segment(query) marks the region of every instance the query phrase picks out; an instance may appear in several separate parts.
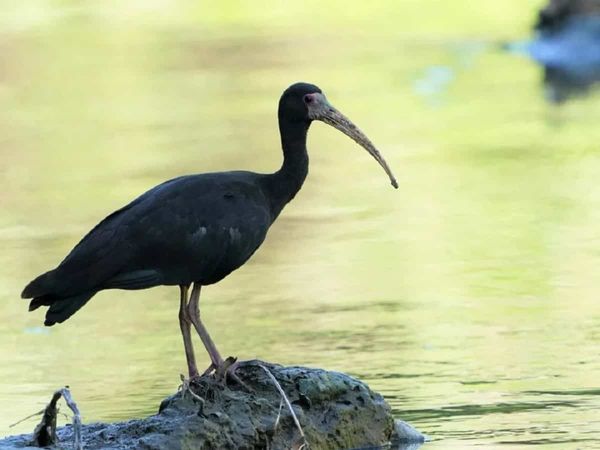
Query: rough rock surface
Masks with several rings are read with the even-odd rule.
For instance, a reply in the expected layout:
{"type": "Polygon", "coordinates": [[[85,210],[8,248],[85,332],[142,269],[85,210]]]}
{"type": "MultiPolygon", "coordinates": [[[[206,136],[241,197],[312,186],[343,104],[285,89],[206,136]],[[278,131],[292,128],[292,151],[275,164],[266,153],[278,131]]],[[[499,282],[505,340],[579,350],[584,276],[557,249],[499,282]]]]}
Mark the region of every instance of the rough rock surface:
{"type": "MultiPolygon", "coordinates": [[[[85,425],[81,433],[85,450],[106,449],[119,450],[130,449],[163,450],[178,449],[285,449],[298,448],[303,441],[290,413],[284,405],[281,410],[279,423],[275,426],[280,408],[281,397],[273,383],[258,363],[242,365],[237,373],[252,391],[237,385],[225,387],[212,376],[205,376],[192,380],[191,390],[204,400],[198,400],[189,393],[179,392],[163,401],[158,414],[147,418],[111,424],[102,423],[85,425]]],[[[389,443],[398,431],[388,405],[380,395],[372,391],[363,383],[345,374],[317,369],[298,367],[286,367],[264,363],[278,381],[291,402],[311,449],[342,449],[375,448],[389,443]]],[[[26,448],[31,440],[31,435],[21,435],[0,440],[0,449],[26,448]]],[[[72,427],[67,426],[58,430],[59,444],[56,448],[72,448],[72,427]]],[[[406,442],[422,442],[423,436],[413,429],[405,436],[399,436],[406,442]]]]}

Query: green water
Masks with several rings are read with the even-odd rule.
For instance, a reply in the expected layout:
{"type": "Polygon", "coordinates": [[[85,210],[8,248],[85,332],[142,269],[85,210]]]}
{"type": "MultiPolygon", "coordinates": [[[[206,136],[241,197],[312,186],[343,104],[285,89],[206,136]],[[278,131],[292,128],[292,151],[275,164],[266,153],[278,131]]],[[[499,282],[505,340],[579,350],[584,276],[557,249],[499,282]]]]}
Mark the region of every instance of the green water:
{"type": "MultiPolygon", "coordinates": [[[[526,38],[540,2],[492,1],[316,2],[220,2],[218,6],[176,1],[94,2],[36,0],[4,3],[0,15],[0,307],[0,435],[31,431],[35,418],[10,429],[7,425],[41,408],[55,388],[69,384],[87,422],[141,417],[155,412],[159,401],[177,387],[185,363],[177,319],[178,289],[102,292],[66,324],[48,329],[41,327],[43,312],[28,313],[18,293],[33,276],[56,265],[90,226],[143,191],[164,180],[185,173],[235,169],[274,171],[281,162],[275,112],[280,91],[298,79],[315,83],[374,140],[396,173],[401,188],[393,190],[377,164],[350,140],[320,122],[310,130],[311,173],[300,195],[286,208],[253,260],[222,282],[203,290],[202,314],[222,353],[345,371],[360,377],[386,396],[396,414],[432,437],[427,449],[497,448],[518,449],[530,444],[553,449],[600,448],[600,284],[600,126],[600,97],[594,96],[554,107],[543,101],[539,68],[529,61],[497,50],[496,42],[526,38]]],[[[201,365],[209,361],[197,345],[201,365]]]]}

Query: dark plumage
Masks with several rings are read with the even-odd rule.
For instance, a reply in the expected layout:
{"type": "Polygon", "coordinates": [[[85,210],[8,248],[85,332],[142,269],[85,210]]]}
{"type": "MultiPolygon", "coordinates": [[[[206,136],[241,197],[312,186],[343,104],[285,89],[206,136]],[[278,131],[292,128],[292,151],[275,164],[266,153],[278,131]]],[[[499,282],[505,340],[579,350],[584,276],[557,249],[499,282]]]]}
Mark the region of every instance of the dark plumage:
{"type": "Polygon", "coordinates": [[[65,321],[97,292],[104,289],[142,289],[160,285],[188,285],[195,281],[203,285],[213,284],[243,264],[254,252],[265,238],[268,229],[277,214],[276,208],[271,207],[265,195],[269,185],[268,177],[248,172],[228,172],[184,176],[168,181],[150,190],[123,208],[111,214],[90,231],[57,268],[38,277],[25,288],[23,296],[32,299],[31,309],[49,304],[45,325],[51,325],[65,321]]]}
{"type": "Polygon", "coordinates": [[[308,172],[308,157],[306,149],[306,135],[312,120],[323,120],[346,133],[366,148],[383,165],[395,186],[395,181],[378,152],[360,131],[328,103],[317,86],[299,82],[286,90],[280,99],[278,115],[284,159],[282,167],[272,175],[238,171],[182,176],[160,184],[104,219],[85,236],[56,268],[39,276],[27,285],[22,294],[23,298],[31,299],[29,310],[47,306],[45,326],[66,321],[99,291],[106,289],[143,289],[160,285],[178,285],[181,289],[180,325],[184,338],[190,376],[198,374],[189,337],[190,323],[195,326],[210,354],[213,368],[217,368],[224,363],[197,315],[200,286],[216,283],[246,262],[263,242],[270,226],[284,207],[298,192],[308,172]],[[187,296],[188,287],[194,282],[191,298],[187,296]]]}

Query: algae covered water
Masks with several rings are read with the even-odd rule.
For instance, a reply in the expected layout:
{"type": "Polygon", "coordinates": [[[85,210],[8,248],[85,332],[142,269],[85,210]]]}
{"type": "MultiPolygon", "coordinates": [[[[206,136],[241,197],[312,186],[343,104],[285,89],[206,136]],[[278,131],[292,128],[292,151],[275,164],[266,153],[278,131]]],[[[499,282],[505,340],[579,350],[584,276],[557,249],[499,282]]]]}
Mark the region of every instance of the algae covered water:
{"type": "MultiPolygon", "coordinates": [[[[19,291],[33,276],[57,264],[84,233],[106,215],[159,182],[186,173],[236,169],[272,172],[281,163],[275,111],[280,92],[295,80],[314,82],[374,140],[394,170],[401,188],[393,190],[374,161],[347,138],[317,122],[309,135],[310,173],[303,190],[285,210],[254,259],[224,281],[203,291],[202,316],[223,354],[339,370],[355,375],[386,396],[396,414],[433,438],[426,448],[522,448],[529,444],[551,449],[600,448],[600,351],[600,226],[600,128],[600,97],[594,94],[555,106],[544,101],[540,69],[531,61],[500,51],[497,42],[528,38],[539,2],[380,2],[376,5],[333,1],[326,9],[318,2],[246,6],[233,2],[199,6],[191,2],[141,2],[106,6],[55,1],[14,2],[3,7],[0,49],[0,178],[0,235],[3,250],[0,254],[0,401],[0,435],[31,431],[35,419],[10,429],[8,425],[42,408],[55,388],[69,384],[87,422],[141,417],[155,412],[160,400],[175,390],[186,367],[177,320],[177,288],[103,292],[63,326],[42,328],[42,312],[28,313],[19,291]]],[[[209,362],[197,344],[200,365],[209,362]]]]}

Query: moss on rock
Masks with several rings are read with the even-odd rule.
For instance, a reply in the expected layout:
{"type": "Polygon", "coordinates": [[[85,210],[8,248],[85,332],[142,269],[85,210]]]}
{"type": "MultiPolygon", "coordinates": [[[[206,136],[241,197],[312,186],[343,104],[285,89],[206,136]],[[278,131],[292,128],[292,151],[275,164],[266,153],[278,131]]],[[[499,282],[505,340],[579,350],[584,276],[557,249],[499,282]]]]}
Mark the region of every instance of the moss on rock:
{"type": "MultiPolygon", "coordinates": [[[[107,449],[117,450],[134,449],[161,450],[214,449],[291,449],[303,441],[289,411],[283,407],[277,424],[281,398],[272,381],[257,362],[241,365],[236,373],[251,390],[235,385],[224,385],[211,376],[202,376],[191,381],[190,388],[201,400],[195,398],[188,392],[179,392],[161,402],[158,414],[142,419],[110,424],[84,425],[82,437],[86,450],[107,449]]],[[[261,362],[273,374],[289,399],[311,449],[333,450],[377,447],[390,444],[395,427],[390,408],[382,397],[360,381],[342,373],[299,367],[286,367],[261,362]]],[[[27,446],[29,434],[0,440],[1,448],[22,448],[27,446]]],[[[72,429],[68,426],[58,430],[59,441],[65,443],[71,439],[72,429]]]]}

